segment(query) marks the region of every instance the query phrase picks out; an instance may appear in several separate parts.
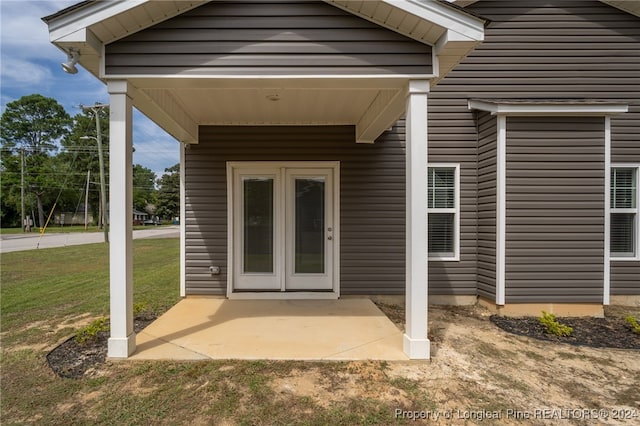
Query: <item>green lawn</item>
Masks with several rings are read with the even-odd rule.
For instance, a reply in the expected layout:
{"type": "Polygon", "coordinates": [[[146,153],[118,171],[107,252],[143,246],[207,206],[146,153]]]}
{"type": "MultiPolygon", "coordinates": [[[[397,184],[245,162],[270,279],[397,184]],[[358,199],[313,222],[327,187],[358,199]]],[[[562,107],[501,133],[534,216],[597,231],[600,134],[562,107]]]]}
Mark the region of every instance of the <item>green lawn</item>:
{"type": "MultiPolygon", "coordinates": [[[[52,372],[46,362],[46,354],[58,343],[75,333],[93,319],[109,315],[108,244],[89,245],[8,253],[1,256],[1,305],[2,349],[0,353],[2,424],[141,424],[263,424],[299,424],[320,425],[385,424],[396,423],[392,411],[399,403],[377,399],[377,388],[391,389],[420,407],[430,406],[425,393],[417,390],[413,381],[397,383],[384,374],[386,363],[331,363],[236,361],[171,362],[167,361],[123,362],[109,361],[80,379],[61,379],[52,372]],[[353,381],[360,389],[372,389],[367,395],[357,394],[322,406],[309,397],[283,392],[278,380],[305,379],[309,373],[323,389],[346,388],[353,381]],[[363,376],[362,367],[371,374],[363,376]]],[[[143,303],[160,313],[179,300],[179,241],[175,239],[134,240],[134,303],[143,303]]]]}
{"type": "MultiPolygon", "coordinates": [[[[23,344],[29,344],[42,338],[30,325],[40,322],[61,324],[84,314],[93,317],[109,315],[109,293],[108,244],[97,244],[15,252],[3,254],[1,258],[1,297],[2,331],[12,330],[3,339],[3,346],[19,341],[23,344]]],[[[134,303],[143,303],[153,310],[165,309],[175,303],[179,297],[179,241],[175,239],[134,240],[134,303]]],[[[72,330],[62,328],[53,338],[67,334],[72,330]]]]}

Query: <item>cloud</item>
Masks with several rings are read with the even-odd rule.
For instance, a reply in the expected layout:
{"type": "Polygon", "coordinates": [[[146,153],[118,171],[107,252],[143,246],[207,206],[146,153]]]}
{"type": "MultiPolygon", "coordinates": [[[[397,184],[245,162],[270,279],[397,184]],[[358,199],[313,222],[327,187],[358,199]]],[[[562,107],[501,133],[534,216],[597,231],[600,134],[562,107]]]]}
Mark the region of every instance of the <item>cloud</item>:
{"type": "Polygon", "coordinates": [[[35,1],[1,0],[0,5],[0,17],[2,44],[2,56],[7,55],[24,59],[29,58],[54,59],[60,56],[60,52],[56,47],[49,43],[48,30],[46,25],[41,18],[78,2],[74,0],[56,1],[35,1]]]}
{"type": "Polygon", "coordinates": [[[3,85],[20,86],[31,86],[40,84],[51,79],[52,75],[49,69],[45,66],[27,60],[17,59],[17,58],[9,61],[3,60],[0,67],[0,79],[3,85]]]}
{"type": "MultiPolygon", "coordinates": [[[[109,99],[105,85],[81,67],[77,75],[66,75],[60,68],[60,63],[66,60],[64,53],[50,43],[47,26],[41,18],[78,3],[80,0],[55,0],[43,1],[21,0],[0,0],[0,106],[3,112],[7,103],[26,95],[37,93],[56,99],[72,116],[80,113],[79,104],[108,103],[109,99]]],[[[165,168],[171,167],[179,161],[179,143],[142,114],[136,111],[133,120],[134,143],[136,150],[134,157],[135,162],[151,169],[159,176],[163,173],[165,168]]]]}

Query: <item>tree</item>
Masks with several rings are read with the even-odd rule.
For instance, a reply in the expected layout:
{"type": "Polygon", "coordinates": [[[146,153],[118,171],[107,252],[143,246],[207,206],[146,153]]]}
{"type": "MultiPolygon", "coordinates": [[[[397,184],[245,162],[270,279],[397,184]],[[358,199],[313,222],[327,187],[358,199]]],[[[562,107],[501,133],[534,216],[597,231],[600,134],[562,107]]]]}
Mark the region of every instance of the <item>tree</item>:
{"type": "MultiPolygon", "coordinates": [[[[73,164],[73,171],[69,178],[72,182],[69,186],[78,189],[85,189],[87,172],[90,171],[90,191],[89,202],[94,218],[100,217],[100,202],[99,167],[96,126],[94,111],[84,111],[73,117],[73,125],[70,132],[61,142],[64,149],[59,155],[67,164],[73,164]]],[[[107,108],[99,109],[105,171],[105,180],[109,182],[109,112],[107,108]]]]}
{"type": "Polygon", "coordinates": [[[15,193],[20,191],[21,159],[24,152],[24,171],[25,193],[36,201],[40,226],[44,226],[44,204],[51,205],[56,197],[62,171],[54,163],[52,155],[57,149],[57,143],[68,131],[72,119],[60,104],[54,99],[37,94],[32,94],[7,104],[6,108],[0,119],[0,140],[2,144],[1,168],[3,172],[2,187],[3,198],[8,195],[8,201],[13,203],[21,197],[15,193]]]}
{"type": "Polygon", "coordinates": [[[145,211],[147,210],[149,206],[154,204],[156,200],[155,185],[156,175],[152,170],[135,163],[133,167],[133,201],[134,209],[145,211]]]}
{"type": "Polygon", "coordinates": [[[165,169],[165,174],[158,179],[157,204],[156,214],[162,218],[170,218],[179,216],[180,208],[180,165],[177,164],[173,166],[165,169]]]}

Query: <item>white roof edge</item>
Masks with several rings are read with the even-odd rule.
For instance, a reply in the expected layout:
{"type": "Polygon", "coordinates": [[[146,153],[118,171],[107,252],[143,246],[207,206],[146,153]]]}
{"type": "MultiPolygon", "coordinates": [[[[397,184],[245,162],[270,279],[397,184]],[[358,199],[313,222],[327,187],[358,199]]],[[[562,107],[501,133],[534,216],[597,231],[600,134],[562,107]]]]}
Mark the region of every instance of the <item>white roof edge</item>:
{"type": "Polygon", "coordinates": [[[592,101],[584,100],[543,100],[545,99],[525,101],[515,99],[513,100],[480,100],[472,99],[468,101],[468,109],[477,110],[488,112],[494,115],[594,115],[606,115],[619,114],[628,112],[629,104],[596,100],[592,101]]]}
{"type": "Polygon", "coordinates": [[[51,19],[47,22],[49,30],[50,41],[53,42],[68,35],[95,24],[103,20],[121,13],[125,12],[143,4],[150,0],[126,0],[124,1],[98,1],[55,18],[51,19]]]}
{"type": "MultiPolygon", "coordinates": [[[[121,14],[148,3],[151,3],[158,0],[123,0],[119,1],[96,1],[79,8],[70,10],[69,12],[46,20],[49,29],[50,41],[54,42],[68,35],[101,22],[117,15],[121,14]]],[[[124,28],[125,31],[115,39],[126,36],[133,32],[139,31],[147,27],[180,14],[192,8],[197,7],[207,2],[209,0],[179,0],[178,3],[186,6],[177,8],[174,14],[163,14],[155,19],[150,16],[149,22],[145,25],[139,26],[135,28],[124,28]]]]}
{"type": "Polygon", "coordinates": [[[484,40],[484,30],[485,20],[461,11],[455,9],[437,1],[431,1],[427,2],[419,0],[383,0],[381,1],[426,20],[430,21],[437,25],[476,41],[480,41],[484,40]]]}

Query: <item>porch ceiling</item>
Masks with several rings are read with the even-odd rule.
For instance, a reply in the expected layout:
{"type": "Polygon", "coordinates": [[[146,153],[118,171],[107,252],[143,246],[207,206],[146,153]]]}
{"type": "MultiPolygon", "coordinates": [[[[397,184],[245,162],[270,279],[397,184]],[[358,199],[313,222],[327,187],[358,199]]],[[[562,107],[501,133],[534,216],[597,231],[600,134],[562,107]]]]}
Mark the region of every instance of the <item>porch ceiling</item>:
{"type": "Polygon", "coordinates": [[[204,125],[356,125],[356,142],[371,143],[380,134],[394,123],[404,113],[407,84],[407,79],[324,79],[314,78],[292,79],[242,79],[238,80],[180,79],[131,79],[131,84],[137,89],[133,94],[135,105],[156,122],[165,123],[165,128],[174,128],[175,132],[170,132],[183,142],[197,143],[197,126],[204,125]]]}

